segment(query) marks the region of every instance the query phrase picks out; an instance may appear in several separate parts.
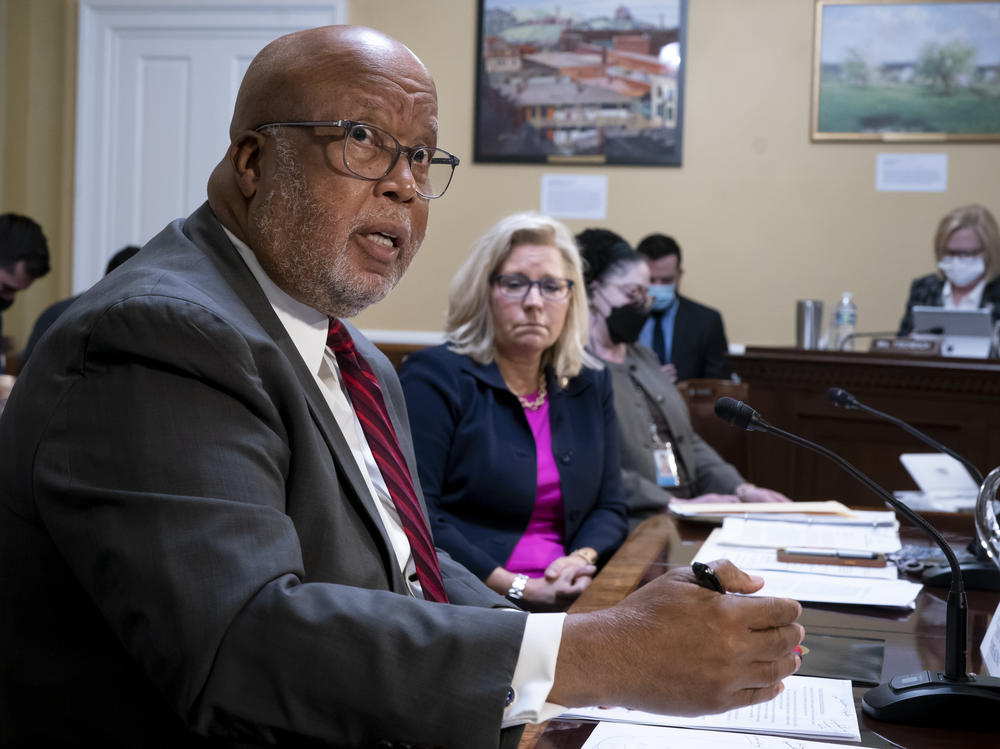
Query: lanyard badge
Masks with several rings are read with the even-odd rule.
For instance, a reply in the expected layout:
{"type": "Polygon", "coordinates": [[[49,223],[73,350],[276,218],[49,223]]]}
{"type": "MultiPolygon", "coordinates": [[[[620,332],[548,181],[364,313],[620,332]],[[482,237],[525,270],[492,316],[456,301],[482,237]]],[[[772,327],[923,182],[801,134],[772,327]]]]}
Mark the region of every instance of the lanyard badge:
{"type": "Polygon", "coordinates": [[[679,485],[679,481],[676,457],[671,442],[661,439],[657,432],[656,425],[650,424],[650,431],[653,443],[653,457],[658,485],[665,488],[675,487],[679,485]]]}

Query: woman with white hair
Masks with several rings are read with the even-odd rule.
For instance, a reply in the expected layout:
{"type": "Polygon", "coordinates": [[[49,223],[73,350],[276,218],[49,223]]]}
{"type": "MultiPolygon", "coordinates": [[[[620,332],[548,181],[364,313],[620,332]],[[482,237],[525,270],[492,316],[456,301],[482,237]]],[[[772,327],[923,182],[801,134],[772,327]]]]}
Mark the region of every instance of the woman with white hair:
{"type": "Polygon", "coordinates": [[[973,309],[990,307],[994,324],[1000,322],[1000,229],[992,213],[982,205],[972,204],[953,209],[939,221],[934,240],[934,252],[938,272],[915,279],[912,283],[904,315],[897,335],[904,336],[913,332],[913,307],[918,305],[942,307],[946,309],[973,309]]]}
{"type": "Polygon", "coordinates": [[[598,566],[623,542],[627,528],[622,494],[618,437],[609,374],[584,350],[589,322],[579,253],[566,226],[538,213],[520,213],[502,219],[481,238],[451,284],[446,325],[447,344],[411,354],[400,371],[409,414],[420,475],[435,543],[501,593],[533,610],[564,609],[587,587],[598,566]]]}

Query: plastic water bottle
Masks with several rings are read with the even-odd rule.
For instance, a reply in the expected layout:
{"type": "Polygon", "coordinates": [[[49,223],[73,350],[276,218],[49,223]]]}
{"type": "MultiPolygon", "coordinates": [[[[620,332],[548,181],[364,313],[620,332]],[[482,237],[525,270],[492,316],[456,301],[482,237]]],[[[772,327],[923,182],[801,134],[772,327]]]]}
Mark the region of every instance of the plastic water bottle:
{"type": "Polygon", "coordinates": [[[834,343],[834,350],[855,350],[854,338],[850,338],[856,330],[857,314],[857,306],[853,299],[852,292],[844,292],[840,301],[834,312],[834,324],[835,328],[834,343]]]}

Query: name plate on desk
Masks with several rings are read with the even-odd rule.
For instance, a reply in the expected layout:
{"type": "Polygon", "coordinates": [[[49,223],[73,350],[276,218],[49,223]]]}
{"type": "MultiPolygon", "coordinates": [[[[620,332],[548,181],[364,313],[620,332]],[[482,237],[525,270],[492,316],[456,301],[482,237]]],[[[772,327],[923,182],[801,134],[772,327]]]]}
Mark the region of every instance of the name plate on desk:
{"type": "Polygon", "coordinates": [[[884,338],[874,338],[870,345],[870,352],[881,353],[895,353],[928,356],[941,356],[941,339],[884,338]]]}

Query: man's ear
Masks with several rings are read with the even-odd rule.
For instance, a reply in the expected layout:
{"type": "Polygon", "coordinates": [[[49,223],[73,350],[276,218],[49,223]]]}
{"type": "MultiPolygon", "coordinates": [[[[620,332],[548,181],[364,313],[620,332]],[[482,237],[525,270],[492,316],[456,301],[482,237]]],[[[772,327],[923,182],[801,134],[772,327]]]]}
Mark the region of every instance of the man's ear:
{"type": "Polygon", "coordinates": [[[254,196],[257,191],[261,177],[261,148],[264,138],[261,134],[254,131],[244,131],[230,145],[227,156],[232,166],[237,183],[244,198],[248,200],[254,196]]]}

